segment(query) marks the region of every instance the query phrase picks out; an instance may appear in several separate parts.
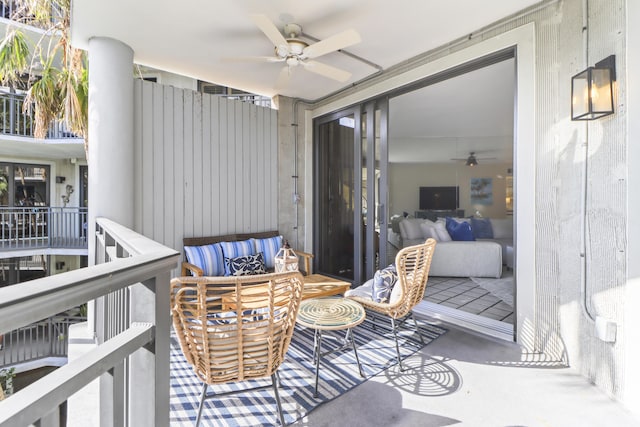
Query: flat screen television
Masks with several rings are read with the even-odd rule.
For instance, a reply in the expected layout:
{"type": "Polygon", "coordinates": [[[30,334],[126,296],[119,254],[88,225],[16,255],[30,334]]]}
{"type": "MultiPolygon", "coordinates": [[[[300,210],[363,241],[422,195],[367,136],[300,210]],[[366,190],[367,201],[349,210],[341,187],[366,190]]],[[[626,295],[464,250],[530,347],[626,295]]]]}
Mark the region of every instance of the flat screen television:
{"type": "Polygon", "coordinates": [[[419,187],[419,202],[420,210],[456,210],[459,206],[459,186],[442,186],[440,187],[419,187]]]}

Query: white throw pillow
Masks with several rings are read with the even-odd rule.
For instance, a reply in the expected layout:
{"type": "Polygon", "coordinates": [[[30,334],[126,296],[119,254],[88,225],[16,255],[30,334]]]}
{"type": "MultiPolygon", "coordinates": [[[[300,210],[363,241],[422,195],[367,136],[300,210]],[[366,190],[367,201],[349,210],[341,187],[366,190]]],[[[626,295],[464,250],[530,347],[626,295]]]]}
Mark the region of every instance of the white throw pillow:
{"type": "Polygon", "coordinates": [[[420,224],[424,221],[420,219],[411,218],[402,220],[400,223],[400,227],[402,238],[409,240],[418,239],[422,238],[423,233],[420,224]]]}
{"type": "Polygon", "coordinates": [[[436,241],[440,241],[439,237],[435,229],[437,225],[433,222],[429,220],[425,220],[424,222],[420,224],[420,227],[422,231],[422,236],[425,240],[429,238],[432,238],[436,240],[436,241]]]}
{"type": "Polygon", "coordinates": [[[445,242],[452,241],[452,239],[448,232],[444,223],[437,221],[435,224],[434,230],[437,234],[439,239],[435,239],[439,242],[445,242]]]}

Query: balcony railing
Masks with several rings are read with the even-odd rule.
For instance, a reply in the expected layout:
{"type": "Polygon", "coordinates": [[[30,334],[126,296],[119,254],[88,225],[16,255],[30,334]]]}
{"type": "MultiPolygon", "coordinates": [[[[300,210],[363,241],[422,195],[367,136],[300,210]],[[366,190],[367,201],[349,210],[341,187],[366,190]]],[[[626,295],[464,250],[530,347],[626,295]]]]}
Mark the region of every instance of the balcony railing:
{"type": "MultiPolygon", "coordinates": [[[[92,350],[0,402],[0,427],[37,423],[43,427],[57,424],[57,407],[72,395],[97,378],[101,377],[101,425],[123,425],[146,426],[169,425],[169,330],[170,326],[169,293],[170,271],[178,265],[178,253],[107,219],[98,218],[96,229],[96,261],[97,265],[19,284],[0,288],[0,334],[5,334],[98,298],[124,289],[129,299],[128,305],[115,305],[109,308],[114,319],[127,319],[124,323],[108,330],[121,330],[92,350]]],[[[94,322],[104,324],[105,320],[96,318],[94,322]]]]}
{"type": "Polygon", "coordinates": [[[27,249],[46,248],[87,249],[87,208],[69,207],[32,207],[26,208],[0,207],[0,252],[6,251],[27,249]]]}
{"type": "MultiPolygon", "coordinates": [[[[0,92],[0,133],[7,135],[27,137],[33,137],[35,126],[34,111],[32,110],[30,114],[23,113],[25,95],[23,94],[0,92]]],[[[79,139],[79,137],[66,128],[63,122],[53,121],[49,127],[47,134],[47,139],[79,139]]]]}
{"type": "Polygon", "coordinates": [[[71,324],[86,321],[84,317],[55,316],[4,334],[0,351],[0,368],[1,368],[51,357],[58,358],[66,358],[68,354],[68,331],[71,324]]]}
{"type": "MultiPolygon", "coordinates": [[[[1,17],[25,24],[38,27],[43,27],[40,23],[35,20],[33,16],[26,13],[23,6],[14,1],[8,0],[2,0],[0,3],[0,9],[1,17]]],[[[61,15],[56,9],[56,6],[52,4],[52,14],[51,12],[52,22],[58,20],[61,15]]]]}

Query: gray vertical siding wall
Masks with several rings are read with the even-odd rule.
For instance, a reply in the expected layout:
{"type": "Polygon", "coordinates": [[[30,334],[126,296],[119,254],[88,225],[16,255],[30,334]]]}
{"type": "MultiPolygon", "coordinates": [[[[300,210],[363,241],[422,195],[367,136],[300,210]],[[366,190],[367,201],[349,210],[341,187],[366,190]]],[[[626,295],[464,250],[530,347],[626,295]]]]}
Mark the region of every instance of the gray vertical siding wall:
{"type": "Polygon", "coordinates": [[[637,326],[624,324],[625,312],[639,309],[638,302],[625,299],[625,291],[630,285],[627,276],[627,195],[639,185],[627,181],[629,167],[627,129],[626,16],[627,0],[589,0],[588,43],[588,59],[583,48],[583,0],[558,0],[534,7],[528,12],[502,21],[442,48],[424,54],[379,76],[315,104],[312,108],[317,108],[363,90],[377,83],[528,23],[535,22],[535,160],[536,177],[535,254],[535,319],[532,330],[533,350],[544,354],[538,361],[565,360],[607,392],[631,404],[633,396],[624,396],[629,383],[640,379],[629,376],[626,364],[633,364],[633,360],[625,360],[626,348],[639,348],[640,335],[632,332],[637,326]],[[570,120],[571,76],[615,53],[618,72],[616,87],[616,114],[587,124],[570,120]],[[581,224],[582,174],[587,159],[586,231],[586,288],[591,313],[614,321],[619,328],[616,343],[606,343],[597,338],[594,324],[582,309],[581,224]]]}
{"type": "Polygon", "coordinates": [[[141,234],[182,252],[182,237],[222,235],[237,232],[245,233],[278,229],[277,140],[277,111],[247,103],[144,81],[135,80],[135,166],[135,227],[141,234]]]}

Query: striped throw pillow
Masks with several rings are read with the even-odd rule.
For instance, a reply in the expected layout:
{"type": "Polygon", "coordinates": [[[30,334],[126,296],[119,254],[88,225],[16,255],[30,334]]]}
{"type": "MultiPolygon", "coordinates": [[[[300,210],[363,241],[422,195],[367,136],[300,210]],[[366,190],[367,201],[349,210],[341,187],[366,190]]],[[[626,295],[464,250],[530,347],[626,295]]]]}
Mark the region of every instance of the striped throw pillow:
{"type": "Polygon", "coordinates": [[[256,252],[263,252],[265,265],[267,269],[273,269],[275,266],[274,260],[275,256],[279,250],[282,246],[283,242],[283,236],[273,236],[275,237],[260,239],[253,239],[255,244],[256,252]]]}
{"type": "Polygon", "coordinates": [[[238,258],[236,257],[255,255],[257,252],[254,243],[253,239],[249,239],[244,241],[224,242],[220,243],[225,258],[238,258]]]}
{"type": "Polygon", "coordinates": [[[224,259],[222,247],[219,243],[201,246],[185,246],[185,254],[188,262],[202,269],[205,276],[223,276],[225,272],[224,265],[224,259]]]}

